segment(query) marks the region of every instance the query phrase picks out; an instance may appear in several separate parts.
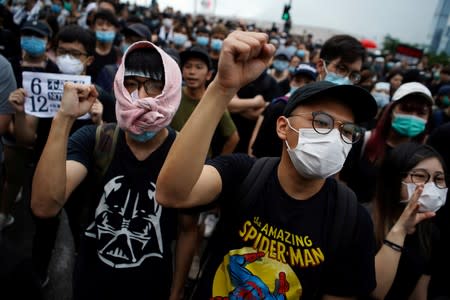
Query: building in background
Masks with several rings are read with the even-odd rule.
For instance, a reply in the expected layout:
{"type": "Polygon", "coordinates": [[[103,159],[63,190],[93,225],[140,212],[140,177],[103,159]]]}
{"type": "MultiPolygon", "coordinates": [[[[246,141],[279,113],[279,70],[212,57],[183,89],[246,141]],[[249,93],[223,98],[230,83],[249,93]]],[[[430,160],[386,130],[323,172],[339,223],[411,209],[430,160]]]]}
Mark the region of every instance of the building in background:
{"type": "Polygon", "coordinates": [[[434,16],[434,19],[432,25],[432,38],[430,47],[430,51],[435,53],[439,53],[444,52],[448,55],[450,55],[450,21],[449,17],[450,13],[450,0],[439,0],[434,16]]]}

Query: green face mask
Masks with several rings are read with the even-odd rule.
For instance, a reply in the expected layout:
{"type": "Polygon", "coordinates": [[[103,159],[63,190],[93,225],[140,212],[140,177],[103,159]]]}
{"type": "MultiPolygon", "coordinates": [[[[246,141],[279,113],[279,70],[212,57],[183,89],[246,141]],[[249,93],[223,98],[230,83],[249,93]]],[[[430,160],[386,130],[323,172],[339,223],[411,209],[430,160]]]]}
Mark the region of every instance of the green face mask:
{"type": "Polygon", "coordinates": [[[401,135],[410,137],[414,137],[418,135],[424,131],[426,126],[426,120],[413,115],[403,114],[395,114],[392,123],[392,128],[401,135]]]}
{"type": "Polygon", "coordinates": [[[450,101],[448,96],[447,95],[442,98],[442,102],[445,106],[446,107],[450,106],[450,101]]]}
{"type": "Polygon", "coordinates": [[[64,5],[64,9],[65,9],[70,12],[72,11],[72,3],[68,2],[64,2],[63,5],[64,5]]]}

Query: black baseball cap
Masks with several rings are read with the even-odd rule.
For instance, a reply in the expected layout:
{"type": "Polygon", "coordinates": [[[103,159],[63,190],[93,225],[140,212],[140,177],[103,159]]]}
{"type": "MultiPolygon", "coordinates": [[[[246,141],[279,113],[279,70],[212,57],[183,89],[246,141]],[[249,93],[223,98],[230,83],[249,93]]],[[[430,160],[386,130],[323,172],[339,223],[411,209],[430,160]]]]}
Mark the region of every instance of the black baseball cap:
{"type": "Polygon", "coordinates": [[[139,23],[134,23],[129,25],[123,29],[123,34],[127,36],[129,35],[132,36],[137,36],[142,38],[148,41],[151,41],[151,32],[147,26],[143,24],[139,23]]]}
{"type": "Polygon", "coordinates": [[[364,89],[354,85],[339,85],[326,81],[320,81],[316,82],[310,83],[302,87],[297,89],[290,97],[285,108],[283,115],[287,117],[291,115],[292,111],[301,104],[310,103],[316,100],[320,99],[320,97],[326,96],[334,98],[351,108],[355,118],[355,123],[367,122],[374,118],[377,112],[377,105],[375,100],[371,94],[364,89]]]}
{"type": "Polygon", "coordinates": [[[181,52],[180,55],[181,67],[183,67],[186,62],[189,58],[198,58],[205,62],[208,67],[209,71],[212,67],[212,61],[208,53],[204,48],[196,46],[193,46],[181,52]]]}
{"type": "Polygon", "coordinates": [[[38,34],[48,38],[51,38],[53,33],[52,30],[48,24],[42,21],[28,21],[24,23],[24,24],[21,28],[21,32],[24,33],[29,32],[33,32],[38,33],[38,34]]]}

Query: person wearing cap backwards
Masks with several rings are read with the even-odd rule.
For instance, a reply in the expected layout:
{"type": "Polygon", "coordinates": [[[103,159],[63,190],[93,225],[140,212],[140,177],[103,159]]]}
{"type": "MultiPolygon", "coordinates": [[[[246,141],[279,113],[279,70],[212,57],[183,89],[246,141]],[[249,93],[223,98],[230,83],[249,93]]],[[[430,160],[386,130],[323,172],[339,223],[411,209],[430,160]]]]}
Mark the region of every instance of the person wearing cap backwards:
{"type": "MultiPolygon", "coordinates": [[[[168,126],[179,105],[181,94],[181,73],[175,61],[162,50],[150,42],[143,41],[132,44],[125,54],[114,81],[118,134],[115,146],[109,149],[114,151],[111,162],[100,178],[94,177],[98,182],[92,191],[90,219],[82,237],[76,260],[74,274],[73,299],[139,299],[143,297],[154,299],[180,299],[195,244],[195,219],[176,210],[162,207],[155,201],[155,185],[159,170],[176,135],[175,131],[168,126]],[[177,246],[176,268],[173,274],[171,247],[172,242],[177,236],[178,218],[181,223],[177,246]]],[[[69,137],[70,130],[76,118],[88,112],[98,94],[92,86],[66,83],[60,109],[54,117],[47,142],[34,174],[31,201],[32,212],[40,218],[53,217],[60,211],[75,188],[89,175],[95,174],[96,162],[95,158],[96,126],[85,126],[69,137]]]]}
{"type": "Polygon", "coordinates": [[[316,80],[317,73],[315,68],[308,64],[300,64],[290,76],[289,91],[286,95],[274,99],[266,108],[263,114],[259,116],[252,135],[249,146],[249,154],[256,157],[274,156],[278,157],[281,155],[282,143],[278,137],[276,131],[276,124],[278,117],[282,115],[290,95],[297,89],[316,80]]]}
{"type": "Polygon", "coordinates": [[[379,166],[387,153],[400,144],[408,142],[424,143],[429,130],[432,107],[434,102],[431,93],[427,87],[417,82],[409,82],[401,85],[393,95],[390,104],[386,105],[373,130],[365,132],[364,137],[358,144],[354,146],[342,170],[339,175],[340,179],[348,184],[356,194],[359,202],[368,203],[372,201],[376,187],[376,182],[379,166]]]}
{"type": "Polygon", "coordinates": [[[345,250],[336,252],[334,257],[328,255],[332,248],[327,242],[331,237],[328,233],[334,225],[329,222],[336,210],[327,210],[327,205],[338,204],[337,189],[351,194],[350,190],[329,176],[339,171],[353,143],[360,138],[361,129],[355,123],[367,120],[374,116],[377,108],[374,100],[368,92],[356,86],[348,85],[339,86],[328,82],[317,82],[306,85],[292,94],[283,115],[277,119],[277,132],[284,145],[281,158],[266,180],[251,206],[244,210],[233,210],[236,193],[256,160],[244,154],[235,154],[213,158],[205,163],[209,145],[215,129],[230,100],[240,87],[255,79],[269,64],[275,50],[264,33],[233,31],[224,42],[217,75],[172,146],[157,179],[156,200],[166,207],[188,207],[207,204],[216,200],[222,210],[223,229],[228,232],[215,231],[214,235],[222,247],[215,248],[204,268],[196,294],[192,299],[220,299],[245,296],[261,299],[347,299],[369,294],[375,286],[373,226],[366,210],[354,200],[356,229],[345,250]]]}

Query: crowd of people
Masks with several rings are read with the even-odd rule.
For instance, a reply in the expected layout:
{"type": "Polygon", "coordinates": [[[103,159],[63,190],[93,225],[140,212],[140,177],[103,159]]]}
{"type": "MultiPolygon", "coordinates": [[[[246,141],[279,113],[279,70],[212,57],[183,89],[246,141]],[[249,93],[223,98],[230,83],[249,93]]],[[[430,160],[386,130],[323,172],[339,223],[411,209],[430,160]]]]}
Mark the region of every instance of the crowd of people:
{"type": "Polygon", "coordinates": [[[87,2],[52,0],[0,1],[0,122],[1,152],[0,201],[0,237],[23,221],[14,217],[18,200],[24,202],[33,226],[31,249],[18,264],[8,263],[9,257],[20,252],[0,238],[0,290],[0,297],[22,294],[29,299],[48,299],[47,289],[59,280],[72,280],[69,288],[55,299],[419,299],[450,300],[446,272],[450,266],[446,238],[450,236],[448,193],[450,154],[450,65],[430,65],[426,54],[416,63],[396,57],[394,53],[371,51],[352,35],[338,34],[318,44],[313,35],[293,35],[276,27],[260,28],[245,21],[187,14],[158,6],[155,0],[148,8],[106,0],[87,2]],[[49,270],[63,215],[67,217],[74,246],[71,255],[75,262],[69,277],[57,278],[49,270]]]}

